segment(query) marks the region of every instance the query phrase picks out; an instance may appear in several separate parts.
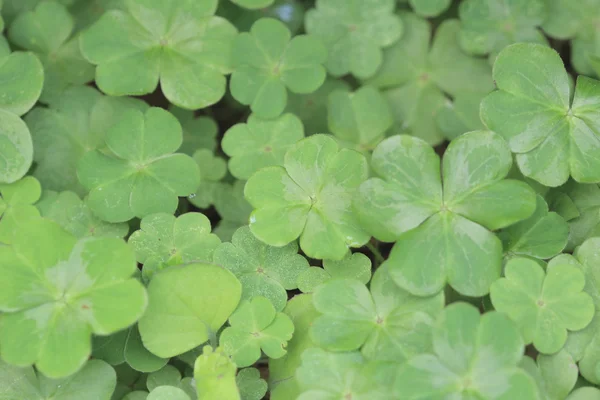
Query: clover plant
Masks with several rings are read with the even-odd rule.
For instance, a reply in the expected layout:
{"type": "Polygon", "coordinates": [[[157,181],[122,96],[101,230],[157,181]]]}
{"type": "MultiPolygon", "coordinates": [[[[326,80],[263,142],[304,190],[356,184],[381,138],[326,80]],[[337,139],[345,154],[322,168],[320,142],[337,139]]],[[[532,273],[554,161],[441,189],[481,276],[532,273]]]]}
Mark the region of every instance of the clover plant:
{"type": "Polygon", "coordinates": [[[600,80],[600,0],[0,0],[0,400],[600,400],[600,80]]]}

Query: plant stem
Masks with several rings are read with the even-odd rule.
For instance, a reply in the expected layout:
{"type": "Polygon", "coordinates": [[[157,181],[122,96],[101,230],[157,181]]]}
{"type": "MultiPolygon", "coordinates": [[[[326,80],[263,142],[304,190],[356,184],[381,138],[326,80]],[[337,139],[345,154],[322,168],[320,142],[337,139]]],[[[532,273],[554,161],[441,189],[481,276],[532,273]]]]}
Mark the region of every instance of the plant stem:
{"type": "Polygon", "coordinates": [[[367,242],[366,246],[371,252],[374,255],[377,266],[385,261],[385,259],[380,252],[377,247],[370,242],[367,242]]]}

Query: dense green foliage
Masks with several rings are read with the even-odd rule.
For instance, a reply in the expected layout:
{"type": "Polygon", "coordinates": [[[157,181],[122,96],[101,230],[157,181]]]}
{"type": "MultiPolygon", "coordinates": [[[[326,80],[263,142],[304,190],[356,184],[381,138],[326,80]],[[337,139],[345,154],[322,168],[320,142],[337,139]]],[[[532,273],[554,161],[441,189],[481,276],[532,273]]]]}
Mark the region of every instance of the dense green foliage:
{"type": "Polygon", "coordinates": [[[600,0],[0,0],[0,221],[0,400],[600,400],[600,0]]]}

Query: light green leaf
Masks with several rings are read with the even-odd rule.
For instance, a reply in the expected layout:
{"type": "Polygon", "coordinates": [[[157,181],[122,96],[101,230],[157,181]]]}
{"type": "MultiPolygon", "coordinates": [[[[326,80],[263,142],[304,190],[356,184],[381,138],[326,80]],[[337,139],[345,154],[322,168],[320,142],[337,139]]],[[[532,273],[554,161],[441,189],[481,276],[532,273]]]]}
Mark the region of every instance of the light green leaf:
{"type": "Polygon", "coordinates": [[[382,49],[388,47],[399,40],[403,32],[403,25],[401,20],[394,14],[395,0],[373,0],[369,1],[353,0],[348,1],[334,0],[318,0],[313,9],[308,10],[305,16],[305,28],[308,33],[321,39],[326,46],[329,53],[326,65],[328,72],[336,78],[349,73],[362,80],[371,77],[377,70],[382,62],[382,49]]]}
{"type": "Polygon", "coordinates": [[[367,256],[361,253],[354,253],[348,252],[345,258],[339,261],[327,260],[323,260],[323,268],[315,267],[311,267],[301,273],[298,277],[298,289],[304,293],[313,292],[320,285],[332,279],[354,279],[366,285],[371,278],[371,261],[367,256]]]}
{"type": "Polygon", "coordinates": [[[221,219],[215,228],[214,233],[218,235],[222,241],[230,241],[235,231],[239,228],[248,224],[250,215],[252,211],[252,207],[244,197],[244,190],[245,182],[237,180],[232,184],[220,184],[215,190],[215,207],[221,219]]]}
{"type": "Polygon", "coordinates": [[[127,242],[135,249],[137,262],[144,264],[142,274],[144,280],[149,281],[158,271],[169,266],[195,262],[212,262],[213,253],[221,241],[216,235],[210,233],[211,228],[209,219],[201,213],[190,212],[177,217],[167,213],[151,214],[143,218],[140,225],[140,229],[132,233],[127,242]]]}
{"type": "Polygon", "coordinates": [[[173,153],[180,147],[182,140],[181,126],[178,121],[168,112],[158,108],[150,108],[145,114],[140,111],[130,110],[125,111],[120,120],[107,132],[106,141],[109,148],[114,154],[110,156],[96,150],[85,154],[78,163],[77,174],[82,185],[91,191],[86,203],[96,215],[107,222],[123,222],[135,217],[141,218],[150,214],[161,212],[173,213],[178,205],[177,197],[190,195],[198,187],[200,179],[198,167],[192,158],[180,153],[173,153]]]}
{"type": "Polygon", "coordinates": [[[21,368],[4,362],[0,360],[0,399],[5,400],[44,400],[48,399],[59,400],[76,400],[81,399],[81,393],[85,393],[86,398],[97,400],[110,400],[116,385],[116,374],[112,367],[100,360],[89,360],[80,371],[68,377],[61,379],[50,379],[30,367],[21,368]]]}
{"type": "Polygon", "coordinates": [[[158,357],[171,357],[192,349],[209,340],[226,321],[237,306],[241,295],[241,285],[232,273],[215,265],[194,263],[170,268],[164,270],[153,278],[148,287],[149,300],[148,309],[140,321],[139,326],[144,346],[158,357]]]}
{"type": "Polygon", "coordinates": [[[385,136],[386,131],[392,127],[394,121],[390,108],[386,100],[376,88],[369,86],[363,86],[355,92],[336,90],[329,95],[328,110],[328,128],[341,142],[345,146],[360,151],[372,151],[385,136]]]}
{"type": "Polygon", "coordinates": [[[588,183],[599,181],[600,138],[595,134],[598,130],[595,113],[599,106],[595,100],[600,92],[600,82],[584,77],[578,77],[574,97],[571,103],[568,76],[561,59],[555,51],[540,45],[523,43],[509,46],[500,53],[494,66],[494,77],[498,90],[487,96],[481,103],[481,116],[487,127],[503,136],[508,142],[513,153],[517,153],[517,164],[524,175],[550,187],[562,185],[571,175],[577,182],[588,183]],[[518,61],[524,56],[532,61],[518,61]]]}
{"type": "Polygon", "coordinates": [[[298,276],[309,268],[309,263],[303,256],[298,254],[298,245],[294,242],[282,247],[276,247],[267,245],[256,238],[247,226],[240,228],[234,233],[230,243],[223,243],[216,248],[213,257],[213,262],[222,266],[233,273],[242,284],[242,300],[251,300],[258,296],[266,297],[273,305],[276,311],[281,311],[285,306],[288,296],[286,290],[292,290],[297,288],[298,276]]]}
{"type": "Polygon", "coordinates": [[[461,21],[460,42],[461,46],[465,51],[478,55],[491,54],[491,60],[505,47],[516,42],[530,42],[548,45],[547,41],[538,28],[544,21],[547,15],[545,2],[541,0],[466,0],[460,4],[459,13],[461,21]]]}
{"type": "Polygon", "coordinates": [[[198,165],[200,172],[201,180],[200,185],[195,192],[188,196],[188,200],[197,207],[205,209],[215,203],[218,191],[221,185],[220,182],[227,174],[227,163],[223,158],[216,156],[209,149],[200,149],[193,154],[193,158],[198,165]]]}
{"type": "Polygon", "coordinates": [[[255,368],[244,368],[239,371],[236,377],[236,384],[240,393],[241,400],[261,400],[266,394],[268,387],[267,382],[261,378],[260,371],[255,368]]]}
{"type": "Polygon", "coordinates": [[[31,51],[39,57],[44,67],[44,85],[40,100],[46,103],[60,96],[63,91],[70,86],[82,85],[94,79],[94,66],[84,59],[79,48],[79,37],[74,34],[75,21],[65,6],[55,1],[42,1],[32,10],[19,14],[10,27],[8,34],[11,41],[21,48],[31,51]]]}
{"type": "Polygon", "coordinates": [[[28,128],[21,118],[8,111],[0,110],[0,141],[0,183],[13,183],[17,181],[26,174],[32,164],[33,158],[33,145],[30,133],[28,128]]]}
{"type": "Polygon", "coordinates": [[[447,100],[443,108],[438,111],[436,115],[436,122],[438,128],[447,139],[452,140],[466,132],[486,129],[481,121],[479,113],[479,106],[481,101],[485,94],[483,93],[474,93],[466,92],[455,95],[453,101],[447,100]]]}
{"type": "Polygon", "coordinates": [[[565,348],[579,364],[580,371],[581,375],[589,381],[596,384],[600,383],[600,376],[598,372],[600,368],[600,335],[597,334],[600,332],[600,314],[598,310],[600,306],[600,270],[598,267],[598,257],[600,245],[600,239],[596,238],[592,238],[587,240],[579,247],[575,250],[574,256],[568,255],[559,255],[550,262],[550,265],[561,264],[568,264],[582,272],[585,276],[585,283],[584,292],[592,297],[595,307],[595,314],[590,324],[582,330],[570,333],[565,348]]]}
{"type": "Polygon", "coordinates": [[[600,390],[594,387],[580,387],[572,392],[565,400],[600,400],[600,390]]]}
{"type": "Polygon", "coordinates": [[[288,342],[287,349],[287,353],[282,357],[278,359],[269,359],[269,383],[271,390],[271,396],[273,400],[286,400],[292,398],[296,398],[301,392],[296,379],[294,375],[301,363],[301,357],[305,349],[315,346],[314,345],[309,334],[309,330],[314,320],[320,315],[314,307],[311,294],[302,294],[292,297],[283,312],[290,317],[294,325],[294,333],[292,339],[288,342]]]}
{"type": "MultiPolygon", "coordinates": [[[[463,52],[458,43],[458,36],[460,29],[459,20],[444,20],[439,26],[431,43],[432,29],[429,22],[410,13],[400,13],[405,27],[405,32],[400,40],[384,52],[383,64],[372,78],[366,82],[381,89],[391,106],[395,121],[394,132],[398,134],[410,134],[423,139],[434,146],[444,141],[444,131],[439,129],[435,116],[445,108],[449,98],[456,98],[471,92],[485,94],[493,90],[490,64],[485,60],[469,56],[463,52]]],[[[472,105],[470,113],[478,113],[478,103],[472,105]]]]}
{"type": "Polygon", "coordinates": [[[388,363],[366,362],[358,352],[331,353],[318,348],[309,348],[302,355],[302,364],[296,372],[296,378],[302,391],[297,400],[311,400],[315,399],[322,400],[348,398],[360,400],[381,400],[388,399],[392,390],[391,386],[397,371],[397,365],[388,363]]]}
{"type": "Polygon", "coordinates": [[[76,173],[77,164],[85,152],[97,149],[105,150],[104,141],[106,133],[121,117],[125,111],[133,109],[145,111],[149,106],[140,99],[108,97],[103,96],[95,89],[84,86],[68,88],[62,95],[51,102],[48,108],[42,107],[37,107],[26,116],[25,120],[31,130],[34,148],[34,159],[37,164],[33,174],[41,183],[45,190],[52,190],[59,191],[70,190],[81,196],[87,195],[87,190],[79,183],[76,173]]]}
{"type": "Polygon", "coordinates": [[[565,250],[570,252],[577,246],[581,245],[587,238],[600,236],[600,189],[597,184],[580,184],[571,180],[563,186],[553,189],[548,193],[547,198],[548,203],[551,209],[555,211],[567,221],[569,225],[569,240],[565,250]]]}
{"type": "Polygon", "coordinates": [[[33,204],[37,202],[41,195],[41,188],[40,183],[33,177],[27,176],[11,184],[0,184],[0,243],[8,244],[12,243],[13,237],[21,227],[28,222],[28,220],[37,218],[41,215],[33,204]]]}
{"type": "Polygon", "coordinates": [[[221,348],[217,348],[214,352],[210,346],[205,346],[203,350],[203,354],[197,358],[194,368],[194,378],[196,382],[198,396],[198,400],[211,400],[215,399],[230,400],[240,400],[240,395],[236,385],[236,365],[225,354],[221,348]]]}
{"type": "Polygon", "coordinates": [[[595,33],[600,3],[598,0],[584,0],[574,3],[567,0],[547,0],[548,15],[542,27],[548,35],[554,38],[561,39],[571,39],[571,62],[575,69],[578,73],[590,76],[599,75],[598,64],[598,55],[600,54],[598,46],[598,38],[595,33]]]}
{"type": "Polygon", "coordinates": [[[254,174],[247,182],[245,188],[245,197],[255,209],[250,218],[250,228],[255,236],[266,243],[275,246],[283,246],[300,237],[300,247],[309,257],[338,260],[343,258],[350,247],[359,247],[365,244],[370,236],[359,227],[351,208],[352,198],[358,187],[367,177],[368,172],[366,159],[358,152],[346,149],[340,150],[334,139],[324,135],[314,135],[296,143],[285,155],[284,167],[267,167],[254,174]]]}
{"type": "Polygon", "coordinates": [[[201,149],[206,149],[211,151],[211,153],[215,151],[217,147],[217,136],[220,129],[214,119],[206,116],[196,117],[193,111],[182,109],[176,106],[170,105],[169,110],[179,121],[182,126],[183,136],[183,143],[178,151],[191,156],[197,151],[201,149]]]}
{"type": "Polygon", "coordinates": [[[538,195],[536,210],[529,218],[518,223],[501,231],[499,235],[504,244],[505,252],[511,255],[524,255],[542,259],[548,259],[560,253],[565,247],[567,243],[569,232],[569,227],[566,221],[559,214],[552,212],[548,212],[548,206],[542,197],[538,195]]]}
{"type": "Polygon", "coordinates": [[[293,322],[286,314],[276,311],[271,302],[266,297],[258,296],[249,301],[243,302],[229,319],[230,326],[224,329],[220,336],[219,343],[225,353],[229,355],[238,367],[246,367],[255,363],[261,357],[261,349],[270,359],[276,359],[285,355],[287,343],[291,338],[294,330],[293,322]]]}
{"type": "Polygon", "coordinates": [[[170,386],[159,386],[150,392],[146,399],[147,400],[192,400],[183,390],[176,387],[170,386]]]}
{"type": "Polygon", "coordinates": [[[211,16],[216,9],[216,2],[179,2],[156,0],[131,0],[126,2],[127,11],[111,10],[103,14],[99,20],[81,35],[81,50],[87,60],[96,66],[96,83],[103,92],[114,96],[147,94],[153,92],[159,82],[166,98],[173,104],[186,109],[197,109],[209,106],[220,100],[225,93],[226,81],[224,74],[230,72],[231,46],[237,30],[226,19],[211,16]]]}
{"type": "Polygon", "coordinates": [[[251,26],[250,32],[240,33],[233,44],[233,60],[234,70],[232,74],[230,88],[232,96],[241,103],[248,106],[258,117],[268,119],[276,118],[284,111],[287,101],[287,91],[303,94],[314,92],[324,83],[326,72],[323,66],[327,57],[327,51],[320,41],[309,35],[299,35],[292,38],[289,29],[279,20],[271,18],[261,18],[251,26]]]}
{"type": "Polygon", "coordinates": [[[540,394],[544,394],[542,398],[549,400],[559,400],[566,399],[568,395],[576,384],[578,376],[578,369],[576,363],[568,352],[563,349],[552,355],[545,355],[541,354],[537,356],[537,365],[530,357],[524,357],[520,365],[536,380],[540,394]]]}
{"type": "Polygon", "coordinates": [[[249,117],[247,123],[236,124],[227,131],[221,143],[223,150],[230,158],[228,164],[231,173],[235,178],[246,180],[251,177],[253,173],[264,167],[270,166],[283,165],[285,152],[305,136],[302,123],[295,115],[287,113],[274,120],[263,120],[253,115],[249,117]]]}
{"type": "Polygon", "coordinates": [[[401,368],[395,383],[395,389],[408,400],[428,398],[432,399],[457,398],[494,400],[523,398],[535,400],[539,399],[535,382],[532,378],[517,366],[523,354],[524,344],[515,324],[502,314],[495,312],[490,312],[480,316],[478,311],[474,306],[459,302],[448,306],[440,316],[434,329],[434,353],[417,355],[410,360],[401,368]]]}
{"type": "Polygon", "coordinates": [[[386,268],[379,268],[374,275],[370,291],[359,281],[351,279],[338,279],[332,280],[318,287],[314,295],[314,306],[322,315],[313,322],[310,333],[314,342],[324,349],[336,351],[349,351],[361,349],[366,359],[401,362],[421,353],[431,351],[431,328],[434,319],[443,307],[444,300],[443,293],[427,298],[416,297],[397,287],[390,277],[386,268]]]}
{"type": "Polygon", "coordinates": [[[321,87],[314,92],[309,94],[298,94],[290,93],[288,99],[288,103],[285,111],[289,112],[297,116],[302,122],[307,136],[319,133],[324,133],[328,132],[328,111],[327,109],[329,94],[339,89],[349,91],[351,87],[345,81],[327,78],[321,87]]]}
{"type": "Polygon", "coordinates": [[[122,240],[114,238],[85,238],[78,241],[51,221],[38,219],[21,226],[15,235],[12,247],[1,247],[0,268],[5,279],[0,282],[0,310],[4,312],[0,329],[0,346],[3,360],[16,365],[25,366],[35,363],[38,370],[50,377],[64,377],[76,372],[87,360],[91,352],[90,343],[91,333],[107,335],[126,328],[137,320],[146,308],[147,298],[144,288],[136,279],[130,278],[136,269],[134,254],[122,240]]]}
{"type": "Polygon", "coordinates": [[[489,290],[489,285],[500,276],[502,252],[500,240],[490,231],[511,225],[530,216],[535,211],[535,192],[524,182],[505,179],[511,167],[511,152],[501,137],[489,131],[475,131],[463,135],[453,141],[445,152],[442,168],[443,194],[439,159],[431,147],[421,139],[403,135],[387,138],[373,151],[372,168],[382,178],[371,178],[362,184],[354,201],[354,207],[364,227],[380,241],[397,241],[387,260],[392,278],[404,289],[415,295],[428,296],[437,293],[448,283],[461,294],[473,297],[484,296],[489,290]]]}
{"type": "Polygon", "coordinates": [[[526,343],[533,343],[536,349],[542,353],[551,354],[561,349],[567,340],[567,330],[576,331],[585,328],[590,322],[594,315],[594,305],[591,297],[583,291],[585,280],[584,274],[572,265],[558,263],[549,266],[545,275],[543,268],[535,262],[524,258],[516,258],[509,261],[505,268],[505,276],[492,284],[490,292],[491,299],[495,309],[506,314],[518,324],[526,343]]]}
{"type": "Polygon", "coordinates": [[[42,216],[54,221],[75,237],[80,238],[91,236],[102,236],[123,238],[129,232],[129,226],[125,223],[118,223],[114,224],[103,221],[95,216],[91,211],[85,202],[80,199],[77,194],[70,191],[66,191],[59,193],[45,191],[41,199],[36,205],[42,216]]]}
{"type": "Polygon", "coordinates": [[[53,222],[41,219],[32,219],[15,233],[12,247],[2,248],[0,267],[5,278],[1,283],[0,309],[4,312],[0,337],[3,359],[13,364],[23,366],[35,363],[38,370],[51,377],[64,377],[77,371],[86,361],[90,353],[90,333],[106,335],[128,327],[140,317],[146,306],[146,294],[142,285],[130,277],[136,269],[133,253],[122,240],[114,238],[87,238],[77,241],[53,222]]]}

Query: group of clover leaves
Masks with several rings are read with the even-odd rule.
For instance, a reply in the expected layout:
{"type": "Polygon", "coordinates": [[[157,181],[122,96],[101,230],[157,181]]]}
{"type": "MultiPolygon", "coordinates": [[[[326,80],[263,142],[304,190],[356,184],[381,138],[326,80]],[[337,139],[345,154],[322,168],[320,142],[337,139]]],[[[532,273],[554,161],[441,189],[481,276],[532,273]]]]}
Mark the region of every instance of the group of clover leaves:
{"type": "MultiPolygon", "coordinates": [[[[442,392],[471,390],[487,400],[499,392],[482,374],[505,377],[504,398],[535,398],[537,392],[564,399],[575,384],[578,372],[557,384],[547,376],[577,362],[582,375],[593,384],[600,383],[598,267],[600,208],[599,84],[581,75],[574,84],[546,37],[572,40],[572,64],[578,73],[596,77],[599,67],[593,30],[600,11],[600,1],[586,0],[575,9],[566,1],[462,1],[458,19],[443,20],[434,33],[426,18],[441,13],[451,1],[409,1],[415,12],[398,11],[395,0],[319,0],[304,16],[305,34],[292,35],[300,28],[283,18],[259,18],[242,34],[230,20],[216,15],[217,1],[188,2],[148,0],[106,1],[107,11],[94,17],[88,6],[69,1],[44,1],[19,9],[20,2],[7,0],[3,11],[8,28],[0,50],[2,145],[0,220],[0,308],[0,354],[11,365],[33,365],[52,379],[104,368],[103,364],[86,362],[90,354],[116,365],[125,361],[136,370],[166,374],[185,393],[212,391],[200,377],[216,365],[222,365],[230,382],[241,384],[235,368],[251,366],[265,353],[271,360],[271,379],[282,389],[292,377],[297,388],[284,387],[282,398],[296,389],[303,400],[341,390],[324,365],[341,375],[363,374],[350,390],[371,399],[386,398],[393,380],[407,399],[442,392]],[[220,144],[228,160],[216,155],[218,126],[208,117],[195,118],[192,110],[207,108],[226,96],[228,73],[230,97],[251,109],[251,117],[227,130],[220,144]],[[365,246],[372,239],[395,244],[386,262],[371,276],[371,261],[347,249],[365,246]],[[213,235],[208,218],[196,211],[173,216],[183,196],[202,210],[214,204],[222,218],[213,235]],[[197,389],[164,365],[174,356],[195,368],[197,389]],[[167,111],[130,97],[154,92],[157,86],[173,106],[167,111]],[[488,296],[485,314],[462,302],[443,307],[452,299],[488,296]],[[217,333],[225,357],[208,349],[199,357],[195,350],[217,333]],[[541,355],[536,362],[522,358],[524,345],[532,344],[541,355]],[[117,356],[103,352],[103,344],[121,342],[117,356]],[[432,146],[452,138],[441,160],[432,146]],[[338,78],[349,75],[362,84],[355,90],[338,78]],[[323,268],[311,267],[299,249],[308,257],[323,260],[323,268]],[[220,266],[174,266],[201,260],[220,266]],[[300,296],[288,302],[288,289],[310,294],[300,296]],[[125,243],[133,219],[142,221],[125,243]],[[171,324],[182,311],[190,319],[171,324]],[[310,325],[298,315],[309,312],[310,325]],[[94,80],[99,91],[85,84],[94,80]]],[[[251,367],[244,378],[262,398],[266,385],[251,367]]],[[[235,0],[241,6],[269,6],[272,0],[235,0]]]]}

